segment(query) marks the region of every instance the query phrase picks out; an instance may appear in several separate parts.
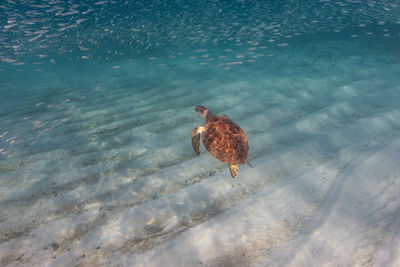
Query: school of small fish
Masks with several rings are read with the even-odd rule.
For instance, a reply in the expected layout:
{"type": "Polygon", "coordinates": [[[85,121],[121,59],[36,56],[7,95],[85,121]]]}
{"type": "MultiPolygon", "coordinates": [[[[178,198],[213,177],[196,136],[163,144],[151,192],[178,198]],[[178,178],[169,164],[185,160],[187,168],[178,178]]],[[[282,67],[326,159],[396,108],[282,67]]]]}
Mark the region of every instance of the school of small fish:
{"type": "MultiPolygon", "coordinates": [[[[288,46],[290,39],[296,36],[323,31],[339,32],[344,29],[354,27],[362,28],[372,24],[380,27],[374,32],[366,30],[365,35],[379,34],[386,38],[400,33],[391,31],[389,24],[400,24],[400,10],[398,1],[380,0],[347,0],[337,1],[333,0],[305,1],[246,1],[242,0],[230,1],[161,1],[157,0],[121,1],[111,0],[95,1],[29,0],[24,1],[6,0],[0,3],[0,17],[2,22],[0,26],[0,62],[20,66],[27,64],[39,65],[45,62],[56,62],[58,55],[69,56],[74,60],[125,58],[137,55],[153,49],[163,49],[176,57],[175,47],[242,46],[248,40],[252,40],[252,50],[260,49],[256,44],[267,41],[279,47],[288,46]]],[[[203,58],[201,65],[206,65],[214,59],[203,58]]],[[[358,34],[352,34],[350,38],[357,38],[358,34]]],[[[149,60],[156,59],[151,56],[149,60]]],[[[197,48],[195,52],[202,50],[197,48]]]]}

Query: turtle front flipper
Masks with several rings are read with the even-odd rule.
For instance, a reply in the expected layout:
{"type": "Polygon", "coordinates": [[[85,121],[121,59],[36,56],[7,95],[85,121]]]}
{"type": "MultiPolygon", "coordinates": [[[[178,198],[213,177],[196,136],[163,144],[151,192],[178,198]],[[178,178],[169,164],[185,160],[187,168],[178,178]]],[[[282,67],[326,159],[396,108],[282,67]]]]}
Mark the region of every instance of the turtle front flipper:
{"type": "Polygon", "coordinates": [[[236,178],[239,172],[238,169],[238,165],[229,165],[229,167],[232,178],[236,178]]]}
{"type": "Polygon", "coordinates": [[[201,134],[204,129],[204,127],[196,127],[192,132],[192,146],[194,151],[197,157],[198,156],[200,155],[200,140],[201,134]]]}
{"type": "Polygon", "coordinates": [[[223,114],[220,116],[228,120],[233,121],[225,114],[223,114]]]}

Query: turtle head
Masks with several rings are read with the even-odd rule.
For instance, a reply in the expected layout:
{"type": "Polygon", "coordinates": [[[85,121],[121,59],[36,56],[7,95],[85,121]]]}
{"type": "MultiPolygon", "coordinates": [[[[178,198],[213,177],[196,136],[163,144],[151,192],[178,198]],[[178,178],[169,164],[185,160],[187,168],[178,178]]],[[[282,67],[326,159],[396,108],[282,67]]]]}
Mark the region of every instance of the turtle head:
{"type": "Polygon", "coordinates": [[[205,119],[207,115],[208,111],[209,110],[205,107],[201,105],[197,105],[195,108],[195,110],[199,115],[205,119]]]}

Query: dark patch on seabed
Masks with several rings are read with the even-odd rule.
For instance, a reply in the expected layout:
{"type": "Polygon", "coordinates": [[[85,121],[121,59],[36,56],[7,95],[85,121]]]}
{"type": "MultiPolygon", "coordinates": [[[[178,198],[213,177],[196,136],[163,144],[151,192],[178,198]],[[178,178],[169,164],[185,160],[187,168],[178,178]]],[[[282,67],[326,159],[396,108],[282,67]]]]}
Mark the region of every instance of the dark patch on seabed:
{"type": "Polygon", "coordinates": [[[319,1],[112,1],[5,0],[0,6],[0,266],[244,266],[399,265],[400,229],[400,183],[398,162],[400,146],[400,1],[363,1],[319,1]],[[193,111],[196,104],[202,104],[216,114],[226,114],[246,132],[250,147],[249,160],[254,167],[240,166],[237,179],[230,178],[228,166],[214,159],[201,144],[200,156],[196,157],[191,145],[191,131],[205,122],[193,111]]]}

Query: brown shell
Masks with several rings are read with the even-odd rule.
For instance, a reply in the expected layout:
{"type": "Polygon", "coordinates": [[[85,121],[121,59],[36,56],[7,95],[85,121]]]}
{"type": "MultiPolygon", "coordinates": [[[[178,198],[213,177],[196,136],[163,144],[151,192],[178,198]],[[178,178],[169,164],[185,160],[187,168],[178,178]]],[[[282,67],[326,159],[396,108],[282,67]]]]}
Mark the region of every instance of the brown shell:
{"type": "Polygon", "coordinates": [[[203,143],[208,152],[222,162],[235,165],[238,164],[245,164],[247,159],[248,151],[249,150],[247,137],[243,130],[225,115],[220,116],[214,116],[206,121],[205,128],[202,134],[203,143]]]}

